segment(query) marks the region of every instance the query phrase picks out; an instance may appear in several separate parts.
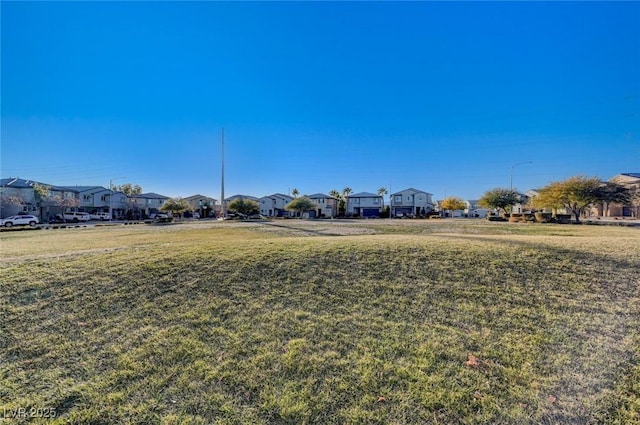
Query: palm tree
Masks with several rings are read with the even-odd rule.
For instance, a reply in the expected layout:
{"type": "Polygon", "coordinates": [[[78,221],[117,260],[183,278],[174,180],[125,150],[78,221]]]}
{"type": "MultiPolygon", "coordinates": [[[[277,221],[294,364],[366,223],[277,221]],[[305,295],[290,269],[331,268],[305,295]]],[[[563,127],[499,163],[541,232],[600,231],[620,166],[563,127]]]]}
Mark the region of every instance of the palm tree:
{"type": "Polygon", "coordinates": [[[296,198],[299,194],[299,190],[296,188],[294,188],[291,193],[292,193],[293,197],[296,198]]]}
{"type": "Polygon", "coordinates": [[[384,212],[384,195],[388,194],[388,190],[384,187],[380,187],[377,191],[377,195],[382,197],[382,209],[384,212]]]}
{"type": "Polygon", "coordinates": [[[343,208],[346,216],[348,204],[348,199],[349,195],[353,192],[352,188],[348,187],[345,187],[342,191],[342,201],[344,206],[343,208]]]}
{"type": "Polygon", "coordinates": [[[329,195],[337,200],[338,202],[336,214],[339,216],[340,214],[340,206],[343,202],[341,193],[338,190],[334,189],[329,192],[329,195]]]}

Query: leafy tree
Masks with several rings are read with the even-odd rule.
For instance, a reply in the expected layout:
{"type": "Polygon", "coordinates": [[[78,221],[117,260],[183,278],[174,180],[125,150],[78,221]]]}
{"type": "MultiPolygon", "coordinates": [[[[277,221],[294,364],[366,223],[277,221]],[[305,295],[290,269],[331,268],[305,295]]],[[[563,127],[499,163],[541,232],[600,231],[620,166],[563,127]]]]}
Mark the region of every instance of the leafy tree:
{"type": "Polygon", "coordinates": [[[501,210],[506,213],[513,205],[521,201],[520,199],[520,195],[514,190],[502,188],[495,188],[484,193],[484,195],[478,200],[479,204],[489,208],[501,210]]]}
{"type": "Polygon", "coordinates": [[[0,193],[0,208],[4,208],[8,206],[20,206],[24,205],[24,201],[20,196],[16,195],[11,195],[3,193],[0,193]]]}
{"type": "Polygon", "coordinates": [[[316,208],[316,203],[307,197],[303,196],[295,199],[286,205],[285,208],[289,211],[294,211],[298,212],[301,217],[304,211],[312,210],[316,208]]]}
{"type": "Polygon", "coordinates": [[[538,207],[560,208],[564,208],[574,216],[577,223],[580,223],[580,216],[588,206],[599,201],[614,202],[623,202],[628,199],[629,195],[627,191],[618,191],[618,189],[600,181],[597,177],[576,176],[562,181],[553,182],[541,189],[536,197],[533,198],[533,204],[538,207]]]}
{"type": "Polygon", "coordinates": [[[599,192],[599,200],[608,209],[610,204],[612,203],[631,204],[633,200],[634,194],[628,189],[622,185],[615,182],[603,182],[600,187],[599,192]]]}
{"type": "Polygon", "coordinates": [[[257,202],[252,200],[248,199],[237,198],[231,202],[228,206],[228,211],[242,214],[246,215],[250,215],[259,213],[259,206],[257,202]]]}
{"type": "Polygon", "coordinates": [[[467,207],[465,201],[458,197],[452,196],[453,197],[448,197],[446,198],[442,201],[441,206],[445,211],[448,210],[452,211],[457,210],[461,210],[467,207]]]}
{"type": "Polygon", "coordinates": [[[118,186],[113,186],[113,191],[120,192],[121,192],[128,196],[137,195],[141,194],[142,190],[141,186],[137,185],[133,185],[129,183],[128,183],[118,186]]]}
{"type": "MultiPolygon", "coordinates": [[[[50,207],[62,208],[63,211],[69,208],[73,208],[78,206],[78,200],[75,198],[69,198],[65,197],[61,194],[52,196],[50,191],[51,187],[47,185],[43,185],[35,183],[33,187],[34,191],[34,196],[36,205],[40,211],[40,215],[43,219],[48,216],[50,207]]],[[[63,221],[67,221],[64,218],[64,214],[62,214],[63,221]]]]}
{"type": "Polygon", "coordinates": [[[178,215],[179,216],[186,211],[190,209],[190,207],[187,201],[180,197],[175,198],[171,198],[166,201],[160,208],[161,211],[166,212],[170,212],[174,215],[178,215]]]}

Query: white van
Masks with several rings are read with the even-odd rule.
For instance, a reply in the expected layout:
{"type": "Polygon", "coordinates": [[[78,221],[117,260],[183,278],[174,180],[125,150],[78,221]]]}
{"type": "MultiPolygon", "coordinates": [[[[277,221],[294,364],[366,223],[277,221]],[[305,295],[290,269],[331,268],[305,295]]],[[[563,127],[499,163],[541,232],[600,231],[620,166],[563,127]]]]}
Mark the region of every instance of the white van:
{"type": "Polygon", "coordinates": [[[80,221],[88,221],[90,220],[90,216],[88,213],[84,212],[65,212],[64,215],[64,219],[67,221],[79,222],[80,221]]]}
{"type": "Polygon", "coordinates": [[[111,219],[111,215],[107,212],[95,212],[90,214],[90,218],[93,220],[100,220],[104,221],[109,220],[111,219]]]}

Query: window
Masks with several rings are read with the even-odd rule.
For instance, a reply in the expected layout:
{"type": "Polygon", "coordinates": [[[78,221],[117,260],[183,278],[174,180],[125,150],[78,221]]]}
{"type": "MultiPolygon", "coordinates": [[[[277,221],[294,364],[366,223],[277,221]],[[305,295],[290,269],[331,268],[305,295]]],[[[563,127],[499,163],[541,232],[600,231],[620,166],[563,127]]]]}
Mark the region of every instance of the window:
{"type": "Polygon", "coordinates": [[[402,196],[400,195],[396,195],[394,198],[394,202],[397,203],[402,203],[402,196]]]}
{"type": "Polygon", "coordinates": [[[102,201],[106,202],[108,200],[108,196],[107,195],[103,195],[101,198],[101,202],[102,201]]]}

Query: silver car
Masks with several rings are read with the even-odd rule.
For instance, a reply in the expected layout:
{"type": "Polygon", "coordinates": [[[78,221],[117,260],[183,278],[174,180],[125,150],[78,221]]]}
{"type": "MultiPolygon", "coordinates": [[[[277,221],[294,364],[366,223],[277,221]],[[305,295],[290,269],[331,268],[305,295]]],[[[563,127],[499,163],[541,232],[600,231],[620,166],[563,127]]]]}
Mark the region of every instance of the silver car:
{"type": "Polygon", "coordinates": [[[33,227],[39,223],[39,219],[35,216],[31,215],[15,215],[6,218],[0,221],[0,225],[7,227],[17,226],[24,225],[28,225],[33,227]]]}

